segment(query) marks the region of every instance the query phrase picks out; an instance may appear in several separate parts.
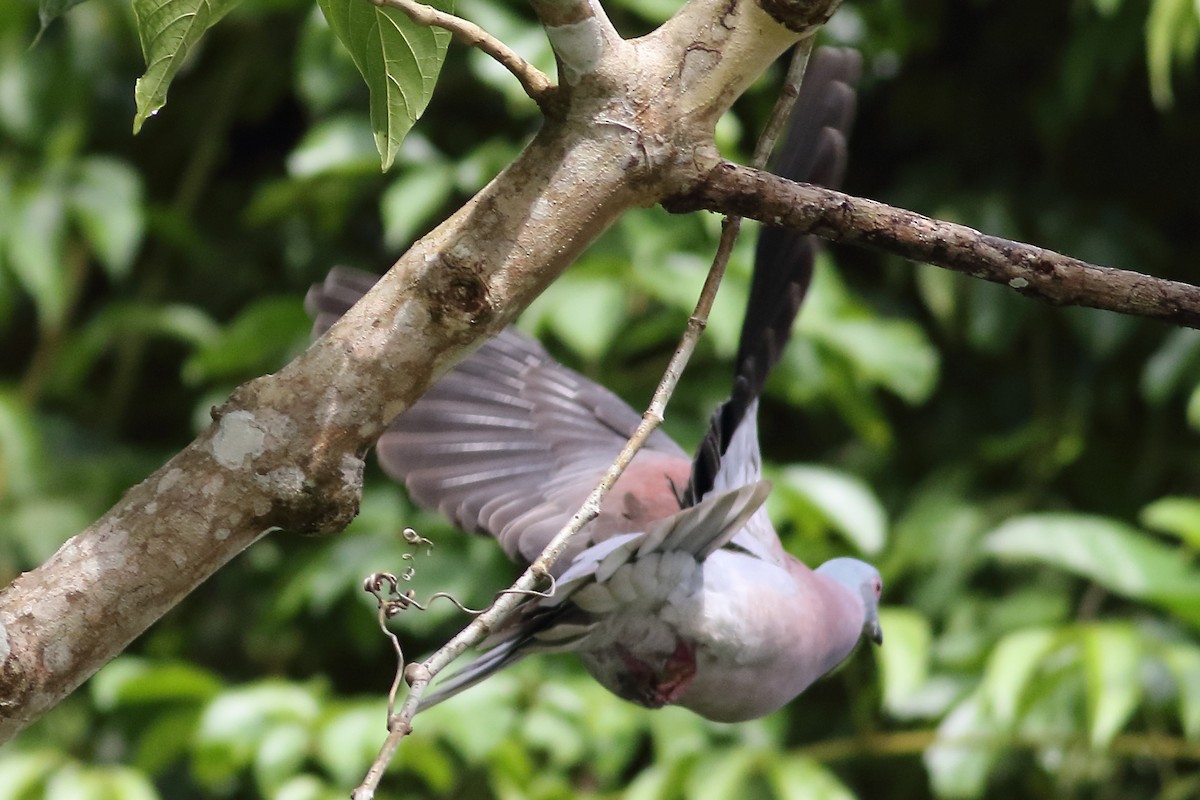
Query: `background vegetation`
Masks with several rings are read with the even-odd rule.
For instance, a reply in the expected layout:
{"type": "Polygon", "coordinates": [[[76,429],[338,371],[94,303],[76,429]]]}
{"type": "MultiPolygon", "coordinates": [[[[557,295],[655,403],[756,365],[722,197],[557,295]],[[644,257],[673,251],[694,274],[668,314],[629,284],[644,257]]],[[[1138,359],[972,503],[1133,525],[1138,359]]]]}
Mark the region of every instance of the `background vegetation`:
{"type": "MultiPolygon", "coordinates": [[[[771,508],[791,550],[813,563],[840,552],[875,560],[886,578],[885,648],[862,653],[783,712],[753,724],[714,726],[676,709],[648,713],[607,695],[568,658],[535,658],[421,718],[386,784],[389,797],[1185,798],[1200,795],[1199,500],[1200,334],[1108,314],[1042,306],[999,287],[865,253],[838,249],[825,259],[764,412],[763,433],[776,487],[771,508]]],[[[0,3],[0,583],[40,562],[188,439],[236,383],[275,368],[307,343],[302,293],[335,262],[377,270],[506,164],[537,125],[536,111],[507,76],[480,55],[453,46],[431,107],[383,175],[368,127],[366,90],[310,0],[243,0],[195,51],[172,86],[170,103],[133,138],[133,83],[143,67],[128,5],[117,0],[90,0],[43,30],[33,3],[0,3]]],[[[859,47],[867,57],[848,190],[1092,260],[1197,282],[1200,119],[1195,61],[1200,21],[1188,0],[1048,2],[849,0],[824,37],[859,47]]],[[[359,584],[367,572],[405,568],[398,531],[410,524],[437,542],[432,555],[415,554],[417,595],[443,589],[478,607],[513,574],[495,548],[417,510],[372,467],[360,517],[344,535],[318,540],[273,533],[201,588],[81,690],[0,752],[0,798],[338,798],[357,783],[380,742],[392,657],[359,584]]],[[[648,210],[630,214],[522,318],[566,361],[642,405],[691,306],[715,239],[717,219],[648,210]]],[[[668,429],[690,446],[725,389],[749,270],[750,237],[744,240],[696,363],[671,407],[668,429]]],[[[522,4],[461,0],[456,8],[549,69],[549,51],[522,4]]],[[[743,99],[718,132],[728,154],[745,154],[776,88],[768,78],[743,99]]],[[[447,604],[396,622],[411,654],[435,646],[463,621],[447,604]]],[[[624,33],[644,32],[675,9],[675,0],[612,0],[608,5],[624,33]]]]}

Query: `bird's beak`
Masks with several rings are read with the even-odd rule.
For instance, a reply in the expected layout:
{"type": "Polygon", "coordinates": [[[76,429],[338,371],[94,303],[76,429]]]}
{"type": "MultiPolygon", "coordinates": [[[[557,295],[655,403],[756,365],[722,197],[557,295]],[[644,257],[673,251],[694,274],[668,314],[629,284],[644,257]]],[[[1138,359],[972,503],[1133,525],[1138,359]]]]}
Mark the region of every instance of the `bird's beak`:
{"type": "Polygon", "coordinates": [[[883,632],[878,618],[873,618],[869,623],[867,627],[867,633],[869,638],[877,645],[881,646],[883,643],[883,632]]]}

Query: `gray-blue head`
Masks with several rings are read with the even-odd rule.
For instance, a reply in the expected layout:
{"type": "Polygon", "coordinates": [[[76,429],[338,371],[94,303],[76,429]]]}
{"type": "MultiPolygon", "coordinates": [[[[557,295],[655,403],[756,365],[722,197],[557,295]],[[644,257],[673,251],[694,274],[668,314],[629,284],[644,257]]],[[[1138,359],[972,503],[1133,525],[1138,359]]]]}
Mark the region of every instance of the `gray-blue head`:
{"type": "Polygon", "coordinates": [[[879,572],[874,566],[857,559],[843,557],[829,560],[821,565],[816,571],[831,578],[849,590],[862,598],[864,609],[864,618],[863,633],[876,644],[881,645],[883,641],[883,635],[879,620],[878,609],[882,588],[882,580],[879,572]]]}

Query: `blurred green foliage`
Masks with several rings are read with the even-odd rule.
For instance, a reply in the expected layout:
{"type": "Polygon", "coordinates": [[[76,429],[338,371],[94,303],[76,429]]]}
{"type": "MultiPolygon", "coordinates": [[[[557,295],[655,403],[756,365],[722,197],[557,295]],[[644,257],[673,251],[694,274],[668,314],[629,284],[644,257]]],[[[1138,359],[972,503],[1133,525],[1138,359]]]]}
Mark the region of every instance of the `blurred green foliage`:
{"type": "MultiPolygon", "coordinates": [[[[1194,560],[1200,540],[1200,335],[1100,312],[1048,308],[989,283],[841,249],[824,258],[784,363],[770,385],[761,425],[775,490],[769,507],[791,550],[811,562],[851,552],[876,560],[886,577],[885,648],[859,655],[779,715],[739,726],[712,725],[677,709],[647,712],[610,697],[566,658],[534,658],[422,717],[384,785],[387,797],[540,798],[1186,798],[1200,795],[1200,574],[1194,560]]],[[[504,166],[537,126],[536,110],[506,73],[479,53],[452,46],[427,112],[380,174],[367,88],[310,0],[203,4],[217,25],[174,62],[170,101],[155,115],[135,82],[145,69],[132,8],[116,0],[0,4],[0,528],[0,582],[37,564],[191,437],[234,384],[277,367],[307,343],[303,290],[337,262],[377,270],[504,166]]],[[[1101,262],[1196,283],[1200,249],[1194,190],[1200,183],[1196,5],[1185,0],[847,2],[825,37],[861,48],[867,61],[848,190],[1101,262]]],[[[335,798],[359,781],[382,739],[393,657],[360,582],[367,573],[414,565],[417,596],[442,590],[478,607],[513,574],[492,543],[453,532],[372,471],[360,516],[345,534],[318,541],[274,533],[214,577],[78,692],[0,752],[0,798],[335,798]],[[408,562],[398,531],[410,524],[437,543],[408,562]]],[[[642,405],[689,312],[716,238],[716,218],[631,212],[522,318],[564,360],[642,405]]],[[[670,409],[668,430],[691,445],[725,390],[750,268],[750,239],[740,243],[698,357],[670,409]]],[[[546,70],[554,65],[544,38],[521,4],[461,0],[456,7],[546,70]]],[[[772,100],[777,74],[760,81],[717,130],[721,147],[744,155],[772,100]]],[[[447,603],[394,623],[411,655],[433,648],[465,620],[447,603]]],[[[676,0],[614,0],[607,5],[623,33],[641,34],[673,12],[676,0]]]]}

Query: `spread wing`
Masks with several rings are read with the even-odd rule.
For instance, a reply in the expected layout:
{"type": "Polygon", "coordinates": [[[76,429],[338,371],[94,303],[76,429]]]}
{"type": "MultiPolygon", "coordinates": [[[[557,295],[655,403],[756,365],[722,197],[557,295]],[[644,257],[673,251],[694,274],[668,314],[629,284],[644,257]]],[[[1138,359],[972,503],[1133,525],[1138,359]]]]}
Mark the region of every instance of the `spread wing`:
{"type": "MultiPolygon", "coordinates": [[[[424,507],[437,509],[465,530],[494,535],[513,559],[531,561],[578,509],[639,423],[641,416],[610,391],[558,363],[536,342],[511,327],[486,343],[434,385],[380,437],[377,448],[381,465],[388,474],[405,483],[414,499],[424,507]]],[[[689,456],[664,433],[655,431],[606,500],[601,514],[575,551],[614,533],[645,529],[645,525],[679,511],[678,492],[688,478],[689,456]]],[[[305,300],[319,333],[329,326],[375,282],[370,274],[338,267],[305,300]]],[[[571,554],[558,562],[566,566],[571,554]]]]}

